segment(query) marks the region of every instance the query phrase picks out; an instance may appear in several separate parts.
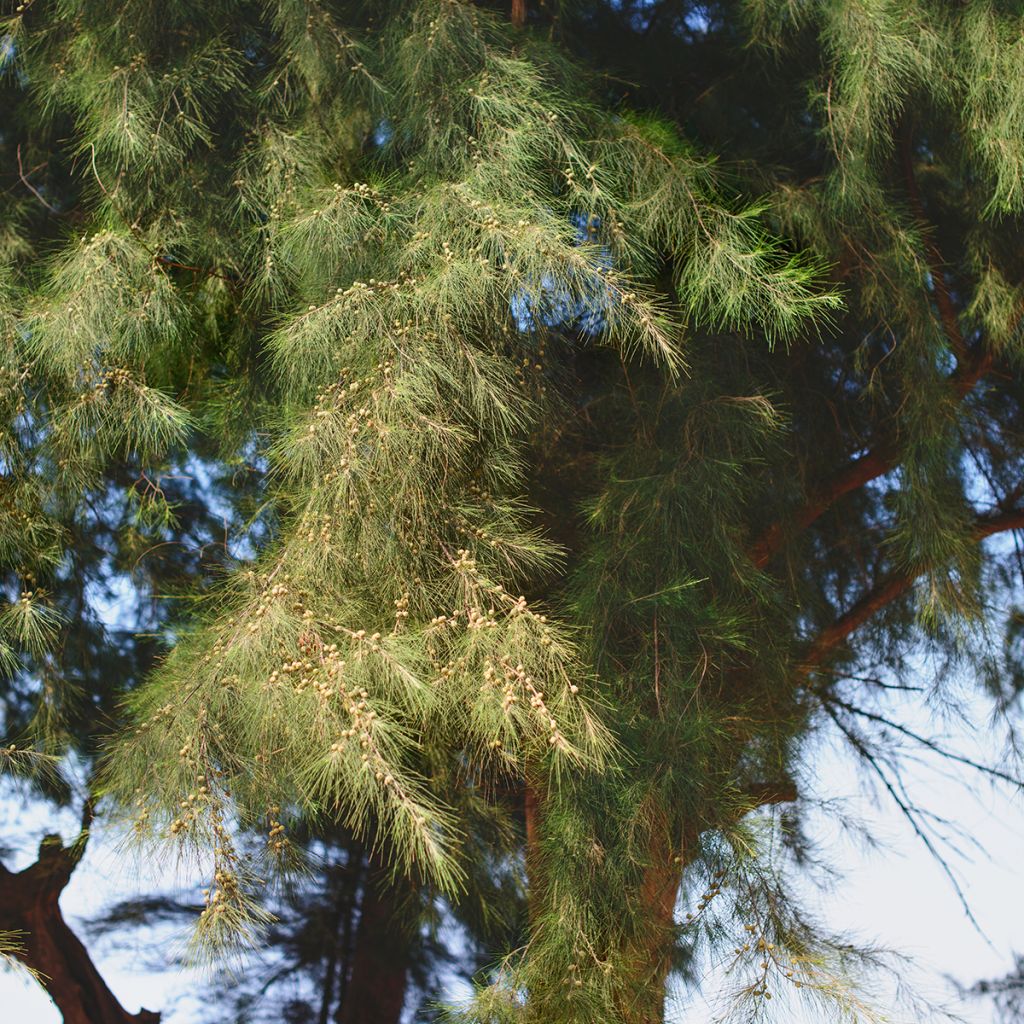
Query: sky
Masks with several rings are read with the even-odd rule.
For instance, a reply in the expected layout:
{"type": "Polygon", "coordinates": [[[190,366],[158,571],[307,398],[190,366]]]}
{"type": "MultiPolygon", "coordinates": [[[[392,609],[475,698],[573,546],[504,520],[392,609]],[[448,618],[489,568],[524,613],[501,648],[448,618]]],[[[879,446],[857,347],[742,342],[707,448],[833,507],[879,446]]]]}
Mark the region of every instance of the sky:
{"type": "MultiPolygon", "coordinates": [[[[849,934],[854,941],[882,945],[913,958],[904,978],[922,995],[956,1010],[968,1024],[991,1024],[991,1007],[980,1001],[957,1002],[949,977],[964,983],[1002,975],[1011,967],[1013,950],[1024,948],[1024,889],[1018,872],[1024,850],[1024,803],[1020,796],[997,792],[968,768],[938,771],[931,760],[909,770],[909,788],[916,801],[960,823],[985,851],[972,850],[970,858],[953,856],[953,863],[983,935],[971,926],[948,879],[910,832],[898,811],[860,787],[864,776],[847,752],[825,737],[814,752],[815,778],[803,781],[803,791],[843,805],[841,815],[812,814],[811,829],[827,862],[842,868],[842,877],[827,891],[802,885],[802,902],[834,931],[849,934]],[[840,822],[855,820],[868,824],[884,848],[868,851],[841,828],[840,822]]],[[[113,948],[105,939],[88,943],[109,985],[130,1011],[145,1007],[164,1010],[164,1024],[199,1024],[203,979],[195,975],[156,969],[161,952],[171,952],[183,936],[171,931],[137,938],[137,944],[113,948]]],[[[88,852],[61,901],[68,919],[79,924],[109,901],[168,885],[175,873],[165,865],[147,867],[118,851],[116,837],[102,832],[91,840],[88,852]]],[[[59,1014],[35,983],[13,973],[0,973],[0,1018],[7,1024],[59,1024],[59,1014]]],[[[0,804],[0,834],[22,836],[21,863],[27,863],[41,834],[53,828],[53,821],[9,799],[0,804]]],[[[706,965],[707,998],[671,1003],[670,1024],[710,1024],[722,1007],[710,994],[728,982],[722,965],[706,965]]],[[[988,738],[979,706],[979,719],[930,724],[966,754],[984,755],[988,738]]],[[[919,1018],[897,1008],[891,987],[882,985],[873,993],[875,1005],[886,1011],[894,1024],[919,1024],[919,1018]]],[[[791,1024],[820,1024],[819,1010],[786,1005],[780,997],[774,1019],[791,1024]]],[[[929,725],[918,705],[906,705],[903,720],[913,725],[929,725]]],[[[70,819],[61,826],[69,836],[75,830],[70,819]]]]}

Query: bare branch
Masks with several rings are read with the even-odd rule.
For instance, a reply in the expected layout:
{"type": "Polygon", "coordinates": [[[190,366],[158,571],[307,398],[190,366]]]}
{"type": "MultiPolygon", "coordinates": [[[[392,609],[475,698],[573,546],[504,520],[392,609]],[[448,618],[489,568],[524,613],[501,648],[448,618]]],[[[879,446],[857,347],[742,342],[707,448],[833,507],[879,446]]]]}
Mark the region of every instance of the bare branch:
{"type": "Polygon", "coordinates": [[[851,704],[831,694],[822,694],[821,699],[825,702],[842,708],[848,712],[891,729],[909,738],[944,758],[963,764],[993,778],[1010,784],[1019,788],[1024,786],[1024,781],[1011,775],[944,748],[933,741],[886,717],[851,704]]]}
{"type": "Polygon", "coordinates": [[[864,762],[879,779],[887,792],[916,835],[948,878],[968,919],[979,934],[985,937],[956,876],[949,864],[936,847],[932,839],[919,821],[916,810],[900,796],[876,757],[859,736],[852,732],[831,707],[825,705],[824,709],[840,731],[864,762]]]}

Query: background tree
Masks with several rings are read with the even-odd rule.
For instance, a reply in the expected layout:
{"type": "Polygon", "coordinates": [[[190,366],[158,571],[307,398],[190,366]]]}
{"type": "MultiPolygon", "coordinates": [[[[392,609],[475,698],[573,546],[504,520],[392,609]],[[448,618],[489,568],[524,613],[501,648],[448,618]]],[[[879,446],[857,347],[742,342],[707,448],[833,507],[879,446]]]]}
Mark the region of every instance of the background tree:
{"type": "MultiPolygon", "coordinates": [[[[152,622],[164,651],[142,685],[125,673],[114,696],[131,691],[100,789],[143,838],[175,842],[212,862],[193,950],[204,956],[263,941],[265,879],[294,868],[308,837],[340,828],[376,881],[360,889],[357,931],[410,900],[425,912],[443,903],[479,923],[498,874],[512,866],[522,887],[501,931],[478,933],[503,965],[482,975],[472,1019],[662,1021],[667,977],[708,947],[732,960],[743,1012],[797,988],[853,1014],[867,1012],[850,986],[851,951],[808,923],[788,894],[773,837],[800,859],[800,778],[814,734],[835,729],[938,857],[934,820],[902,792],[899,755],[907,746],[966,760],[895,717],[889,702],[925,649],[973,677],[999,714],[1010,756],[969,767],[1017,787],[1018,617],[1006,609],[1020,582],[1016,547],[989,540],[1023,527],[1019,371],[1024,103],[1020,13],[1015,4],[873,0],[524,4],[456,2],[102,3],[21,4],[4,28],[6,206],[6,491],[15,512],[1,525],[11,604],[1,619],[31,707],[50,707],[48,674],[77,547],[63,525],[97,493],[136,503],[142,540],[119,527],[117,544],[143,564],[189,529],[185,560],[198,556],[207,513],[224,514],[240,538],[217,583],[182,586],[179,564],[143,592],[185,591],[152,622]],[[179,472],[203,510],[177,519],[183,500],[159,481],[179,472]],[[211,478],[240,487],[242,500],[221,508],[209,500],[211,478]],[[680,894],[694,896],[686,924],[676,914],[680,894]],[[786,816],[750,815],[785,802],[786,816]]],[[[373,987],[381,958],[360,959],[357,942],[345,983],[373,987]]],[[[939,679],[932,700],[969,699],[939,679]]],[[[110,514],[92,512],[85,534],[109,529],[110,514]]]]}
{"type": "Polygon", "coordinates": [[[998,1020],[1009,1022],[1019,1020],[1024,1009],[1024,973],[1020,957],[1018,956],[1013,970],[1002,978],[980,981],[971,988],[972,995],[991,1001],[995,1008],[998,1020]]]}
{"type": "MultiPolygon", "coordinates": [[[[265,894],[265,903],[275,917],[261,941],[259,968],[218,976],[195,1013],[211,1024],[255,1024],[285,1020],[293,1024],[320,1022],[398,1021],[403,1013],[418,1020],[435,1020],[455,978],[467,981],[491,964],[495,949],[508,948],[522,923],[514,917],[522,899],[514,869],[493,862],[483,841],[475,871],[484,900],[475,907],[466,901],[428,903],[429,892],[394,885],[384,867],[353,837],[338,829],[305,834],[300,828],[290,838],[304,849],[310,870],[294,878],[278,892],[265,894]]],[[[188,926],[200,908],[171,892],[128,899],[112,905],[88,922],[86,935],[119,946],[129,939],[133,950],[146,949],[146,960],[156,972],[167,968],[166,925],[188,926]]]]}

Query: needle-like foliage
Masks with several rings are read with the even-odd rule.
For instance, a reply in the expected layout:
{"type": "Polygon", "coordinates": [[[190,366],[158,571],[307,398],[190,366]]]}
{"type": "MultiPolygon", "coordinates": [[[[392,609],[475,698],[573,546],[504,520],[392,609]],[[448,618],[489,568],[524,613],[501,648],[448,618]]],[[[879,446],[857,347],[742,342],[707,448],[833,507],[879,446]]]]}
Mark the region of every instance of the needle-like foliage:
{"type": "MultiPolygon", "coordinates": [[[[0,659],[16,682],[35,743],[66,751],[92,689],[62,667],[89,594],[70,600],[84,538],[106,537],[102,578],[160,606],[139,618],[160,642],[156,659],[122,640],[125,700],[99,699],[110,732],[98,787],[140,840],[201,855],[212,874],[195,939],[199,956],[261,941],[266,880],[301,860],[293,835],[336,828],[363,860],[486,929],[481,865],[519,877],[519,935],[465,1012],[473,1020],[660,1022],[667,979],[723,952],[739,1015],[764,1012],[772,989],[816,995],[851,1021],[872,1013],[849,979],[856,956],[801,914],[781,883],[779,847],[801,860],[801,820],[756,810],[795,803],[819,732],[833,730],[940,858],[929,823],[900,785],[889,710],[856,690],[855,676],[895,687],[922,644],[980,672],[1004,712],[1012,709],[1013,620],[1000,654],[978,638],[1005,619],[989,596],[1017,587],[1011,555],[988,537],[1021,527],[1020,330],[1024,283],[1019,238],[1024,160],[1021,19],[1014,5],[978,0],[952,8],[925,0],[556,3],[499,5],[467,0],[132,0],[25,0],[0,27],[1,98],[13,112],[0,152],[15,171],[1,201],[0,548],[8,589],[0,615],[0,659]],[[684,921],[676,901],[704,892],[684,921]]],[[[904,726],[898,737],[946,757],[944,747],[904,726]]]]}

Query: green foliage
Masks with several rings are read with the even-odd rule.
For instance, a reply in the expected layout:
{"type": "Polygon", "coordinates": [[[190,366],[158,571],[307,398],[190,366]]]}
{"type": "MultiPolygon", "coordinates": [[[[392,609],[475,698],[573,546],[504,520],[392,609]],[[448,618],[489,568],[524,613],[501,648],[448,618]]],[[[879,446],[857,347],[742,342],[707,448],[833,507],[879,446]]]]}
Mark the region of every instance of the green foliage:
{"type": "MultiPolygon", "coordinates": [[[[0,931],[0,966],[18,969],[24,969],[23,963],[18,956],[25,950],[21,940],[23,935],[18,932],[12,932],[0,931]]],[[[29,968],[29,975],[36,976],[29,968]]]]}
{"type": "Polygon", "coordinates": [[[7,22],[2,101],[14,111],[0,154],[17,173],[0,194],[0,556],[4,572],[0,657],[10,674],[5,729],[29,725],[50,748],[96,755],[98,733],[111,730],[99,787],[141,841],[194,854],[213,870],[192,951],[200,958],[263,940],[266,880],[294,871],[306,831],[338,829],[428,908],[442,898],[507,960],[481,981],[468,1020],[660,1020],[666,973],[725,950],[742,1015],[765,1012],[768,978],[823,999],[849,1019],[871,1018],[848,979],[856,960],[792,905],[772,842],[787,831],[774,817],[759,838],[750,815],[760,803],[792,802],[814,729],[832,722],[870,769],[875,748],[846,727],[854,679],[904,671],[904,655],[922,643],[966,664],[981,661],[973,629],[994,619],[988,586],[1016,587],[1004,549],[978,544],[996,517],[1010,528],[1020,499],[1021,145],[1019,12],[980,0],[951,9],[925,0],[531,5],[527,27],[469,0],[62,2],[49,11],[29,2],[7,22]],[[93,590],[135,587],[131,625],[100,624],[93,590]],[[705,881],[698,920],[675,921],[674,901],[705,881]]]}
{"type": "Polygon", "coordinates": [[[1024,202],[1024,93],[1021,89],[1020,69],[1024,58],[1020,32],[1021,18],[999,17],[984,4],[974,3],[969,6],[962,26],[958,26],[959,58],[962,63],[967,117],[977,159],[993,183],[992,194],[985,212],[1002,214],[1019,213],[1024,202]]]}
{"type": "MultiPolygon", "coordinates": [[[[678,251],[678,286],[693,315],[735,325],[756,309],[770,339],[837,301],[814,288],[815,266],[785,253],[757,227],[758,207],[731,209],[719,195],[712,165],[675,140],[669,127],[612,119],[563,91],[571,70],[546,50],[545,62],[513,54],[497,21],[460,3],[397,12],[353,65],[349,31],[327,29],[339,56],[327,77],[313,48],[282,43],[273,77],[256,86],[258,136],[238,152],[239,235],[250,238],[242,307],[278,323],[265,339],[281,401],[270,450],[284,532],[271,551],[223,590],[208,623],[181,640],[134,706],[139,728],[118,750],[110,785],[127,796],[141,790],[144,823],[194,838],[218,836],[235,812],[246,822],[272,805],[336,815],[362,834],[373,828],[398,864],[450,888],[462,872],[450,855],[457,828],[415,761],[435,743],[468,749],[473,771],[531,773],[531,764],[594,763],[609,746],[579,690],[585,676],[571,635],[515,592],[555,569],[557,551],[529,525],[530,510],[522,504],[524,440],[547,402],[543,363],[569,310],[598,307],[594,339],[679,367],[680,313],[645,286],[658,253],[678,251]],[[359,93],[363,125],[396,115],[391,138],[366,167],[371,184],[352,177],[366,162],[350,130],[328,144],[320,121],[346,126],[359,119],[335,106],[354,78],[374,83],[359,93]],[[292,76],[319,84],[305,100],[287,90],[292,76]],[[572,220],[584,208],[588,216],[585,238],[572,220]],[[334,183],[337,159],[353,171],[334,183]]],[[[168,246],[166,214],[125,234],[99,233],[53,271],[52,298],[30,333],[41,360],[68,330],[83,347],[60,354],[70,372],[86,359],[130,363],[145,351],[173,361],[194,320],[157,252],[168,246]]],[[[79,137],[107,206],[116,205],[107,180],[163,173],[168,160],[205,140],[195,131],[166,156],[157,104],[142,87],[133,123],[101,113],[110,99],[75,85],[86,72],[52,86],[54,100],[78,110],[79,137]],[[136,149],[144,131],[161,141],[136,149]]],[[[114,392],[140,396],[136,412],[118,406],[114,422],[136,428],[123,444],[144,458],[178,440],[182,418],[151,389],[119,379],[114,392]]],[[[65,414],[55,432],[117,451],[115,437],[65,414]]],[[[93,46],[113,46],[120,24],[92,25],[93,46]]],[[[144,71],[142,58],[116,72],[128,95],[144,71]]],[[[286,40],[295,13],[282,9],[275,23],[286,40]]]]}

